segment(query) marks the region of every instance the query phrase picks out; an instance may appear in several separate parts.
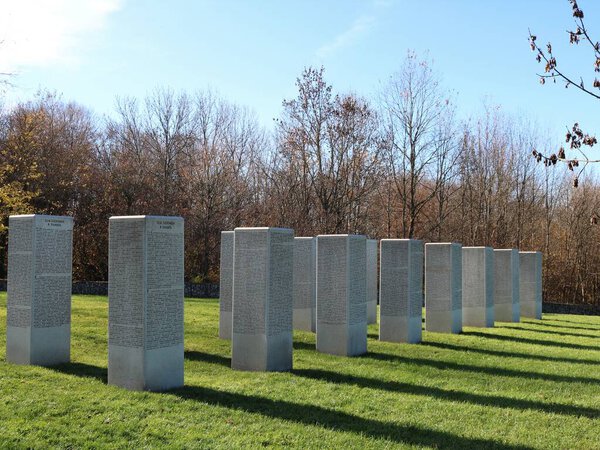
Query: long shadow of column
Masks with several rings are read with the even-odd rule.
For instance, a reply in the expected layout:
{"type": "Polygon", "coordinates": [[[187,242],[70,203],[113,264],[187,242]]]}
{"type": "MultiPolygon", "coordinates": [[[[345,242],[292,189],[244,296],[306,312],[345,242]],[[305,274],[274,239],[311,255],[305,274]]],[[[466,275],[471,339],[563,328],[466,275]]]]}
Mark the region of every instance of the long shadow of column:
{"type": "Polygon", "coordinates": [[[600,378],[573,376],[526,371],[516,370],[504,368],[487,366],[479,366],[446,361],[412,357],[407,357],[394,354],[375,352],[369,352],[356,358],[365,358],[383,361],[395,362],[430,367],[442,370],[452,370],[477,373],[482,373],[487,375],[511,377],[527,379],[537,379],[546,381],[563,382],[573,383],[572,382],[597,384],[600,383],[600,378]]]}
{"type": "Polygon", "coordinates": [[[431,386],[422,386],[396,381],[382,380],[316,369],[293,369],[294,375],[305,378],[337,384],[344,384],[380,390],[435,398],[441,400],[470,403],[481,406],[487,406],[520,410],[533,410],[545,413],[567,415],[579,417],[600,418],[600,409],[555,403],[547,403],[523,399],[519,399],[470,393],[462,391],[447,390],[431,386]]]}
{"type": "Polygon", "coordinates": [[[510,330],[530,333],[530,332],[571,337],[581,338],[596,339],[600,339],[600,334],[596,335],[591,334],[587,334],[575,333],[567,331],[563,332],[561,331],[541,329],[537,329],[529,327],[525,328],[520,326],[514,326],[496,325],[495,328],[498,329],[510,330]]]}
{"type": "Polygon", "coordinates": [[[289,421],[338,431],[347,432],[378,439],[384,439],[394,443],[421,446],[427,446],[445,450],[461,448],[468,449],[487,449],[496,450],[505,449],[514,450],[532,448],[527,446],[510,444],[496,440],[463,437],[450,433],[421,427],[395,424],[362,417],[314,405],[297,403],[281,400],[274,400],[258,396],[220,391],[209,388],[194,386],[189,386],[168,392],[181,398],[260,415],[267,417],[289,421]]]}
{"type": "Polygon", "coordinates": [[[465,352],[469,352],[487,355],[500,357],[519,358],[533,360],[564,363],[575,364],[600,365],[600,360],[583,359],[553,356],[538,354],[521,353],[517,352],[497,350],[485,349],[463,345],[458,345],[447,343],[428,341],[423,341],[419,345],[447,350],[465,352]]]}
{"type": "MultiPolygon", "coordinates": [[[[384,439],[395,443],[422,446],[428,446],[444,450],[460,448],[468,449],[472,448],[498,450],[502,449],[517,450],[524,450],[532,448],[522,445],[509,444],[498,440],[466,437],[422,427],[395,424],[362,417],[347,413],[315,405],[269,399],[264,397],[217,390],[199,386],[186,386],[154,395],[172,395],[186,399],[283,420],[345,432],[349,432],[378,439],[384,439]]],[[[56,366],[50,369],[66,374],[92,378],[105,382],[107,378],[107,368],[76,362],[56,366]]],[[[316,379],[325,379],[335,382],[357,382],[373,387],[377,380],[362,379],[354,377],[350,380],[343,375],[321,371],[304,371],[294,371],[295,375],[316,379]]],[[[198,352],[186,352],[188,359],[223,365],[229,364],[229,358],[223,356],[198,352]]],[[[387,385],[400,393],[401,386],[387,385]]],[[[416,392],[422,392],[416,387],[410,387],[416,392]]]]}
{"type": "Polygon", "coordinates": [[[473,336],[496,340],[507,341],[535,345],[564,348],[578,350],[588,350],[600,352],[600,346],[586,345],[566,342],[562,342],[547,340],[542,340],[520,337],[487,333],[476,331],[464,331],[462,334],[466,336],[473,336]]]}

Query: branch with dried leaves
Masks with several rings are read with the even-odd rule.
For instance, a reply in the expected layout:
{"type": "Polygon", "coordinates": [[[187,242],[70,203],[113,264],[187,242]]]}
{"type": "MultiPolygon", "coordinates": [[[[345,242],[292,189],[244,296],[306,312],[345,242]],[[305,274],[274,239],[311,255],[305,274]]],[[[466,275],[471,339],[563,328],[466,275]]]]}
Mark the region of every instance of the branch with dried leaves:
{"type": "MultiPolygon", "coordinates": [[[[573,181],[573,186],[577,188],[579,177],[589,163],[600,163],[600,159],[590,159],[581,147],[586,146],[591,147],[598,142],[594,136],[583,132],[580,128],[578,123],[575,123],[572,128],[567,130],[566,137],[566,142],[570,145],[570,149],[578,151],[582,156],[578,158],[567,158],[563,147],[556,153],[545,155],[534,149],[532,153],[538,162],[543,162],[545,166],[553,166],[560,162],[567,164],[568,169],[574,172],[581,164],[581,168],[577,171],[573,181]]],[[[536,36],[529,31],[529,39],[531,50],[536,52],[536,62],[545,64],[544,73],[538,74],[541,84],[545,84],[547,79],[551,79],[555,84],[557,79],[562,79],[565,83],[565,87],[574,86],[583,92],[595,98],[600,100],[600,94],[593,91],[585,86],[582,76],[579,83],[573,81],[573,77],[558,69],[558,63],[552,49],[552,43],[548,43],[545,50],[538,44],[536,36]]],[[[569,0],[572,7],[572,14],[574,18],[576,27],[574,31],[568,30],[570,44],[578,45],[582,40],[592,46],[594,57],[594,69],[596,73],[600,72],[600,42],[593,41],[584,22],[584,13],[579,7],[576,0],[569,0]]],[[[600,80],[594,77],[593,88],[600,89],[600,80]]]]}

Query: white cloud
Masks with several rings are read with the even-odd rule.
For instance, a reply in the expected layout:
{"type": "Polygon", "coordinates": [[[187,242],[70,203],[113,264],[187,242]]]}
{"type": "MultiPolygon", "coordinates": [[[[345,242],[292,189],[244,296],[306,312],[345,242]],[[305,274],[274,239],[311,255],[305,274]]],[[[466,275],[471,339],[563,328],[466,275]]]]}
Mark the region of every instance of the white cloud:
{"type": "Polygon", "coordinates": [[[0,0],[0,72],[12,72],[30,66],[47,66],[54,63],[76,63],[78,53],[82,48],[86,37],[89,33],[102,29],[106,24],[107,18],[122,7],[122,0],[0,0]]]}
{"type": "Polygon", "coordinates": [[[351,27],[338,35],[331,41],[320,47],[316,52],[316,56],[320,59],[324,59],[337,51],[354,43],[360,36],[364,34],[373,26],[375,19],[373,16],[361,16],[353,23],[351,27]]]}

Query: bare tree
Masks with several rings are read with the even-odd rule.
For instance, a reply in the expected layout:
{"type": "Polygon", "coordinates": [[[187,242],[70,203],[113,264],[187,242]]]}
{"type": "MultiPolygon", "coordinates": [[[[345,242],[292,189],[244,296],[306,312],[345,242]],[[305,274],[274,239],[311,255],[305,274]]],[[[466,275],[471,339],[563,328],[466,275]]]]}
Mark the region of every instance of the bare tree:
{"type": "Polygon", "coordinates": [[[447,93],[442,90],[440,83],[429,62],[420,59],[413,53],[409,53],[398,73],[394,74],[381,93],[382,111],[382,119],[384,131],[384,145],[388,165],[396,192],[401,200],[401,234],[406,237],[413,238],[419,221],[425,207],[436,195],[440,187],[438,175],[447,175],[446,168],[455,161],[448,161],[448,149],[449,137],[453,132],[451,127],[444,127],[443,124],[452,120],[453,112],[451,101],[447,93]]]}
{"type": "Polygon", "coordinates": [[[298,195],[294,195],[290,202],[297,202],[297,207],[309,217],[314,217],[314,228],[320,232],[333,233],[358,231],[365,200],[375,187],[379,162],[379,149],[377,143],[377,130],[374,113],[367,101],[354,95],[332,95],[332,87],[325,82],[322,69],[307,68],[297,80],[298,98],[283,102],[284,110],[278,125],[278,147],[279,179],[273,180],[282,188],[281,182],[285,180],[299,187],[298,195]]]}

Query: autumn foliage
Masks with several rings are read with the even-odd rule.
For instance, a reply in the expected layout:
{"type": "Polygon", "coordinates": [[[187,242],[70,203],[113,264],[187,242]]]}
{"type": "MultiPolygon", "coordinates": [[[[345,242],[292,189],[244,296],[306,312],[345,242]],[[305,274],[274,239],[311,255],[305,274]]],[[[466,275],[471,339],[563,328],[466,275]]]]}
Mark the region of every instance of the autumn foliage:
{"type": "MultiPolygon", "coordinates": [[[[465,244],[543,251],[546,298],[564,301],[595,302],[600,284],[600,258],[599,229],[591,224],[600,204],[600,186],[591,176],[582,178],[580,190],[569,189],[565,175],[531,159],[531,148],[545,148],[549,145],[528,120],[505,115],[499,107],[488,105],[468,121],[456,120],[454,95],[443,88],[431,64],[410,53],[401,68],[369,98],[353,93],[338,93],[326,80],[323,68],[307,68],[296,80],[297,96],[285,100],[272,130],[263,129],[252,112],[209,92],[190,94],[159,89],[142,99],[120,98],[112,118],[99,118],[83,107],[48,93],[0,112],[0,277],[6,274],[7,215],[30,212],[73,215],[76,224],[74,240],[74,279],[106,280],[108,219],[111,215],[154,214],[184,216],[186,226],[185,279],[195,281],[218,280],[220,231],[240,226],[280,226],[293,228],[298,236],[325,233],[362,233],[375,238],[413,237],[431,241],[456,241],[465,244]]],[[[574,145],[584,144],[587,137],[574,130],[574,145]]]]}

